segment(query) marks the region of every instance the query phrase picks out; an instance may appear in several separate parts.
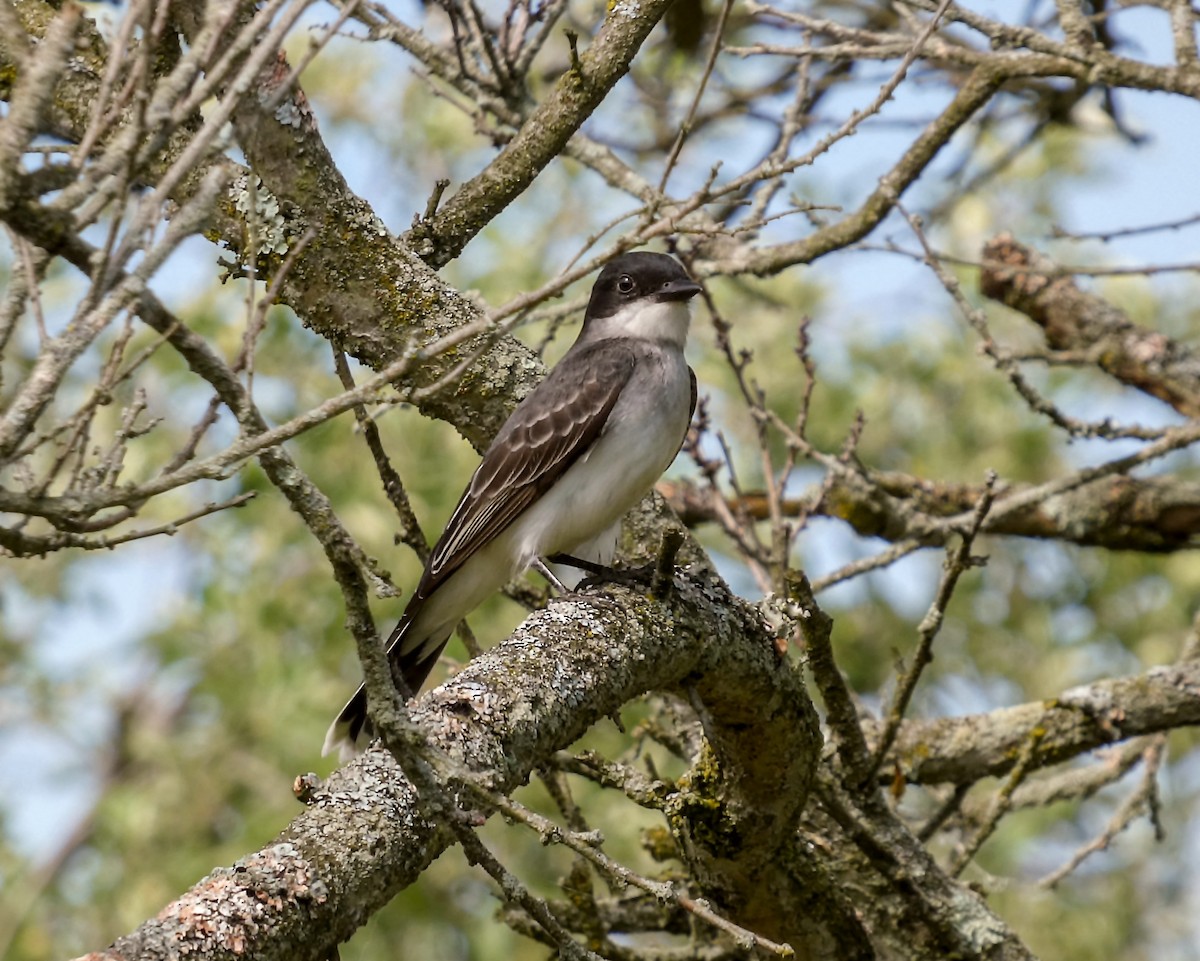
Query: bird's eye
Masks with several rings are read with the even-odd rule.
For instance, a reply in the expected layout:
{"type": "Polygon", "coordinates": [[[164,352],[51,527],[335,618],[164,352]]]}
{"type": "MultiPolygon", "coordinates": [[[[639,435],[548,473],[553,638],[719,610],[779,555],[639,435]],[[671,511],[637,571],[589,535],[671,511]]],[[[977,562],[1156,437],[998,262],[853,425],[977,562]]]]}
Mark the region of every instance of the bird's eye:
{"type": "Polygon", "coordinates": [[[630,275],[624,274],[619,277],[617,284],[618,291],[624,294],[632,293],[635,287],[635,283],[630,275]]]}

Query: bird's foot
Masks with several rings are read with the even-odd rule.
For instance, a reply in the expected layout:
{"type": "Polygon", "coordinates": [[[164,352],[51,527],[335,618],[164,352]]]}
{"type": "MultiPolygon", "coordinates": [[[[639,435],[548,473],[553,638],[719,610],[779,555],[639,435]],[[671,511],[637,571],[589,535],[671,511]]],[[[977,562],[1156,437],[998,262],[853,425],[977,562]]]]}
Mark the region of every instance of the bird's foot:
{"type": "Polygon", "coordinates": [[[635,588],[644,586],[651,578],[655,565],[651,564],[633,568],[618,568],[560,553],[548,557],[551,562],[573,567],[586,572],[588,576],[579,583],[579,589],[606,583],[616,583],[635,588]]]}
{"type": "Polygon", "coordinates": [[[582,588],[608,583],[618,583],[636,590],[642,590],[648,586],[653,597],[663,600],[672,589],[677,554],[684,541],[683,532],[677,529],[667,529],[663,534],[655,561],[636,567],[619,569],[574,557],[568,554],[557,554],[550,557],[550,561],[575,567],[590,574],[578,586],[582,588]]]}
{"type": "Polygon", "coordinates": [[[645,590],[653,581],[656,565],[651,563],[634,567],[624,568],[606,567],[602,565],[596,565],[598,569],[582,580],[579,585],[580,589],[608,584],[617,584],[635,590],[645,590]]]}

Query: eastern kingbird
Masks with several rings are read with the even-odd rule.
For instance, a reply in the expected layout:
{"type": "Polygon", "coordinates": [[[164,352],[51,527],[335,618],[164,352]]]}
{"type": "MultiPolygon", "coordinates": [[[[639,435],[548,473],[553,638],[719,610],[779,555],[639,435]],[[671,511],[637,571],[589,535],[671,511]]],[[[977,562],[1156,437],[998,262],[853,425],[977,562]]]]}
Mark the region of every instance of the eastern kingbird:
{"type": "MultiPolygon", "coordinates": [[[[692,297],[701,290],[675,259],[665,254],[637,252],[621,255],[603,268],[594,285],[577,340],[545,379],[516,408],[491,443],[432,552],[416,590],[387,642],[393,674],[413,696],[420,689],[460,619],[535,562],[561,554],[596,564],[609,565],[614,554],[622,516],[647,493],[680,451],[695,407],[697,382],[684,357],[692,297]]],[[[328,730],[322,754],[337,750],[342,760],[362,749],[373,734],[361,685],[328,730]]]]}

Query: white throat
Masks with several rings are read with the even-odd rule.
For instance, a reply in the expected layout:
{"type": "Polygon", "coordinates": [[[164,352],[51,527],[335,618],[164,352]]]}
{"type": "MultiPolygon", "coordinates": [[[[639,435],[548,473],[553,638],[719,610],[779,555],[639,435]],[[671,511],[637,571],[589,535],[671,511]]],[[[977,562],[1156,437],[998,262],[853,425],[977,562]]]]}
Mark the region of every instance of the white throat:
{"type": "Polygon", "coordinates": [[[625,306],[609,317],[592,321],[594,338],[628,338],[674,344],[682,348],[686,342],[690,321],[690,307],[687,302],[679,301],[656,302],[647,300],[640,300],[625,306]]]}

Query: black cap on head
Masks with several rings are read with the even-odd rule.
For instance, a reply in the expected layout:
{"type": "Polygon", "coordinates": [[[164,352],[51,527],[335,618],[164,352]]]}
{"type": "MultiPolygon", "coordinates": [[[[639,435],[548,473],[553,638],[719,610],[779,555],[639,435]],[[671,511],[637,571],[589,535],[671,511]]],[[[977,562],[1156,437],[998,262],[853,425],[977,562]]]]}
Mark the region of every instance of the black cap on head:
{"type": "Polygon", "coordinates": [[[630,302],[645,298],[652,298],[657,301],[685,301],[699,293],[701,288],[690,278],[680,263],[674,258],[665,254],[639,251],[623,254],[606,265],[600,273],[593,288],[585,317],[608,317],[630,302]]]}

